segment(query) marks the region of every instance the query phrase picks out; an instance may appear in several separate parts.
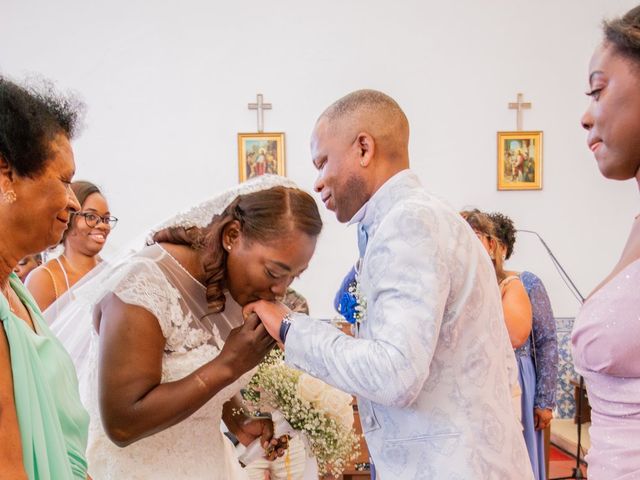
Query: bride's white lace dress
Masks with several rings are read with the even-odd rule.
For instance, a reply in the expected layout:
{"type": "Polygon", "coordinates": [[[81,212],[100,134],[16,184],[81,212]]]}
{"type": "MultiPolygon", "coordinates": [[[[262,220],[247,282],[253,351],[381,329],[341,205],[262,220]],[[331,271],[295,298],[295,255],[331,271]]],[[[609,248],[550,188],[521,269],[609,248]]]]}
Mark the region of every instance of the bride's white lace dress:
{"type": "MultiPolygon", "coordinates": [[[[195,413],[177,425],[123,448],[118,447],[107,438],[102,427],[98,402],[97,368],[98,338],[94,332],[87,359],[89,367],[81,381],[81,394],[91,416],[88,451],[89,471],[94,480],[162,480],[198,479],[243,480],[248,478],[238,462],[232,445],[220,430],[223,404],[234,395],[250,380],[251,371],[232,384],[226,387],[195,413]]],[[[110,290],[123,302],[143,307],[153,314],[159,321],[166,343],[162,361],[162,383],[174,381],[186,376],[219,354],[228,330],[241,322],[241,307],[227,295],[225,312],[219,314],[207,315],[204,287],[194,279],[160,246],[152,245],[131,258],[122,268],[110,290]]]]}

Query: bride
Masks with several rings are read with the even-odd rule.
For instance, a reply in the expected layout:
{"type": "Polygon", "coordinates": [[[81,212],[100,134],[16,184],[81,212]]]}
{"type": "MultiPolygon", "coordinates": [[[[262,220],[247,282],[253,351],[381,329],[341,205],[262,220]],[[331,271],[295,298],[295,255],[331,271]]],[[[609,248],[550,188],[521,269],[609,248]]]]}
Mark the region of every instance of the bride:
{"type": "Polygon", "coordinates": [[[238,406],[233,397],[249,381],[251,371],[274,345],[269,335],[255,316],[242,320],[242,306],[258,299],[272,300],[283,295],[294,278],[306,269],[322,226],[317,206],[311,196],[280,176],[260,176],[175,217],[152,231],[148,247],[104,268],[75,288],[75,301],[66,306],[52,328],[69,349],[78,367],[82,398],[91,416],[88,451],[89,471],[94,479],[219,479],[246,479],[230,443],[220,431],[221,418],[244,445],[260,437],[263,444],[273,436],[270,421],[246,419],[233,410],[238,406]],[[92,320],[87,318],[89,308],[93,311],[92,320]]]}

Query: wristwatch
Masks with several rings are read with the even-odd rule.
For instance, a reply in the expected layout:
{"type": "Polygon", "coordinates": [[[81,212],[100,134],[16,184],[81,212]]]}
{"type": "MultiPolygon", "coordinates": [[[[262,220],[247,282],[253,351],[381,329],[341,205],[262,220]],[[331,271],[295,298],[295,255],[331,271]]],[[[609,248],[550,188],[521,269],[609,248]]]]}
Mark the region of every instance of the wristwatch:
{"type": "Polygon", "coordinates": [[[289,313],[286,313],[281,322],[280,330],[279,331],[279,335],[282,343],[284,343],[286,339],[287,334],[293,320],[293,317],[292,312],[287,312],[289,313]]]}

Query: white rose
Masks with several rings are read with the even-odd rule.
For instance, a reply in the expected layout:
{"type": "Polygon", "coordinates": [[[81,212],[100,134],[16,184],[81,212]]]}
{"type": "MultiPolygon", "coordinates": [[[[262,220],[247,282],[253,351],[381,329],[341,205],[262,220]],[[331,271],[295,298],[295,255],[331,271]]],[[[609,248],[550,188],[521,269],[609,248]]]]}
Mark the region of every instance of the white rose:
{"type": "Polygon", "coordinates": [[[333,416],[336,417],[340,411],[344,408],[344,405],[351,405],[352,396],[332,387],[327,386],[326,390],[323,391],[318,403],[318,407],[333,416]]]}
{"type": "Polygon", "coordinates": [[[321,396],[323,391],[326,387],[325,383],[305,373],[303,373],[298,380],[296,388],[296,394],[303,399],[309,402],[316,402],[321,396]]]}
{"type": "Polygon", "coordinates": [[[337,421],[345,427],[349,429],[353,427],[354,419],[353,408],[351,404],[343,406],[342,410],[339,412],[338,416],[337,421]]]}

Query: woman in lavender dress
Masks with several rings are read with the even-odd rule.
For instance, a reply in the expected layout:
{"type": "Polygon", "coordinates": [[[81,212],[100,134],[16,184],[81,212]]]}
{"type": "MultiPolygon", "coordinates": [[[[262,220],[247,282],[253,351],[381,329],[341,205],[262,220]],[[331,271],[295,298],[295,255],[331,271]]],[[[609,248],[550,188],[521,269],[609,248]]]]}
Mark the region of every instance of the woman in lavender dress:
{"type": "MultiPolygon", "coordinates": [[[[617,264],[612,271],[586,300],[576,320],[572,336],[573,354],[576,369],[585,379],[592,409],[591,446],[587,457],[590,480],[628,480],[640,478],[640,363],[639,359],[640,343],[640,216],[635,217],[627,243],[617,264]]],[[[594,155],[600,171],[606,178],[618,180],[636,179],[640,187],[640,71],[640,7],[635,7],[622,17],[604,24],[605,39],[593,54],[589,70],[590,104],[582,119],[582,124],[588,132],[588,144],[594,155]]]]}
{"type": "MultiPolygon", "coordinates": [[[[552,411],[555,406],[555,397],[558,374],[558,348],[555,322],[549,299],[544,286],[539,278],[531,272],[525,271],[521,273],[512,272],[520,277],[531,303],[532,309],[532,332],[525,344],[515,350],[519,368],[519,379],[522,390],[522,419],[525,441],[536,480],[546,479],[543,431],[550,423],[553,415],[552,411]]],[[[497,254],[507,261],[512,255],[516,238],[516,230],[511,219],[500,213],[488,214],[495,226],[494,235],[498,242],[497,254]]]]}

